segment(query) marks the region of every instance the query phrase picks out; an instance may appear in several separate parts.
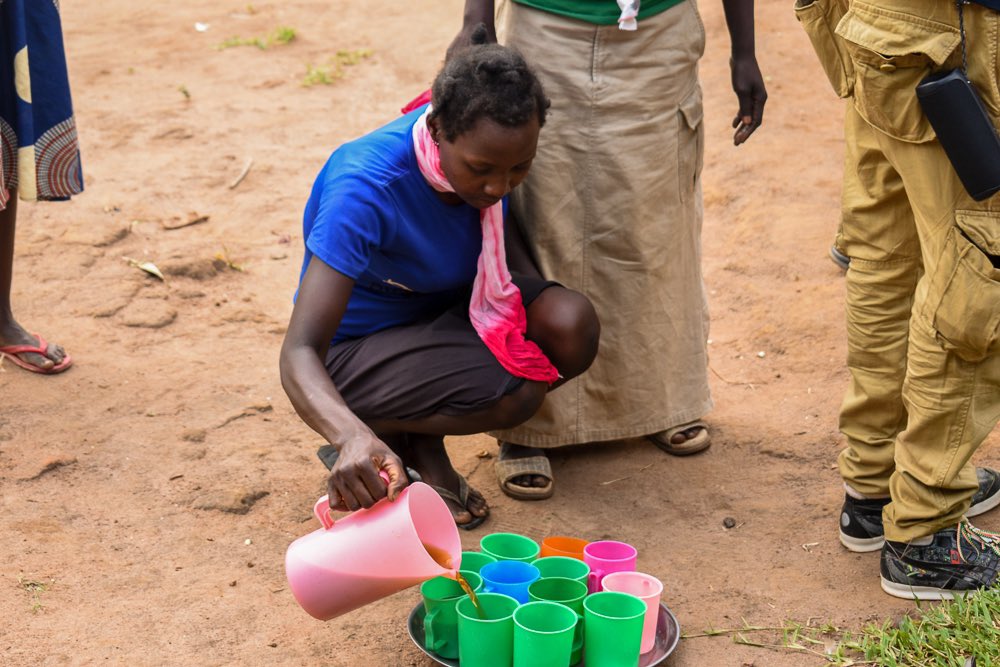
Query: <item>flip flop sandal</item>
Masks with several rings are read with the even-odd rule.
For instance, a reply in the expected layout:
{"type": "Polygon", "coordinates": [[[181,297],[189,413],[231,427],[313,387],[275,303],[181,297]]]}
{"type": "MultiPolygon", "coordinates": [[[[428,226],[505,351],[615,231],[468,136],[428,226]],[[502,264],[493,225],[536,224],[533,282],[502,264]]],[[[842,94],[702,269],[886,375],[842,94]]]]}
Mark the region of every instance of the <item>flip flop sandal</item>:
{"type": "MultiPolygon", "coordinates": [[[[329,444],[324,444],[317,451],[318,457],[328,470],[332,469],[339,457],[339,451],[333,446],[329,444]]],[[[422,481],[421,477],[418,472],[411,468],[407,467],[405,469],[410,482],[422,481]]]]}
{"type": "Polygon", "coordinates": [[[708,425],[704,421],[698,420],[671,428],[645,437],[660,449],[669,454],[676,456],[686,456],[698,453],[709,448],[711,444],[711,436],[708,431],[708,425]],[[687,439],[679,444],[671,442],[673,436],[694,428],[701,428],[700,432],[695,437],[687,439]]]}
{"type": "MultiPolygon", "coordinates": [[[[462,475],[458,475],[459,483],[459,493],[457,494],[446,488],[431,484],[428,485],[440,495],[443,499],[452,501],[468,511],[468,505],[469,487],[466,479],[462,475]]],[[[469,531],[479,526],[489,517],[489,513],[483,516],[478,516],[472,515],[470,510],[472,518],[469,522],[460,524],[456,522],[456,526],[463,530],[469,531]]]]}
{"type": "Polygon", "coordinates": [[[553,495],[554,489],[552,469],[547,456],[541,455],[521,458],[498,458],[495,462],[494,467],[498,483],[502,491],[510,497],[520,500],[541,500],[549,498],[553,495]],[[543,487],[525,487],[511,483],[513,479],[525,475],[533,475],[542,476],[549,480],[547,485],[543,487]]]}
{"type": "Polygon", "coordinates": [[[56,374],[65,371],[72,365],[73,361],[70,355],[65,355],[62,361],[49,368],[45,368],[20,358],[17,354],[34,353],[47,357],[48,344],[39,334],[32,334],[38,341],[37,345],[24,344],[16,345],[0,346],[0,361],[8,359],[17,366],[32,372],[43,374],[56,374]]]}

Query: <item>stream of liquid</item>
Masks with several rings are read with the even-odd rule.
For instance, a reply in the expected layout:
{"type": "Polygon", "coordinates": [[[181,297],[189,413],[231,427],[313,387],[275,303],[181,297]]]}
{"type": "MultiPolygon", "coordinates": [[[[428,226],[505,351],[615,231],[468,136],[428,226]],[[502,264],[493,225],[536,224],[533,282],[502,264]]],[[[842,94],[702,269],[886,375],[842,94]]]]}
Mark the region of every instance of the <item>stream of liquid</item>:
{"type": "Polygon", "coordinates": [[[485,613],[476,595],[471,586],[461,573],[461,572],[456,571],[456,579],[463,590],[469,597],[480,619],[486,620],[485,613]]]}
{"type": "Polygon", "coordinates": [[[446,550],[424,543],[423,546],[429,555],[443,568],[453,571],[456,579],[462,589],[469,597],[478,615],[482,619],[487,619],[484,611],[474,591],[468,581],[464,578],[460,572],[454,569],[450,554],[446,550]]]}

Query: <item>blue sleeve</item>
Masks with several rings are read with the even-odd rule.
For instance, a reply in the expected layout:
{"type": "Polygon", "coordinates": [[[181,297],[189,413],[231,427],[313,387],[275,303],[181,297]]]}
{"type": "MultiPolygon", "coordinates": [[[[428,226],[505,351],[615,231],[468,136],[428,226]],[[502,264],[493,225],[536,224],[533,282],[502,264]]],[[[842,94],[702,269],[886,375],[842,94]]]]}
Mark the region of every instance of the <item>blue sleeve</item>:
{"type": "Polygon", "coordinates": [[[325,179],[312,224],[306,239],[306,245],[313,254],[335,270],[355,280],[359,278],[367,268],[375,251],[389,241],[392,231],[389,227],[389,221],[394,217],[389,214],[394,207],[383,189],[356,175],[331,175],[325,179]]]}

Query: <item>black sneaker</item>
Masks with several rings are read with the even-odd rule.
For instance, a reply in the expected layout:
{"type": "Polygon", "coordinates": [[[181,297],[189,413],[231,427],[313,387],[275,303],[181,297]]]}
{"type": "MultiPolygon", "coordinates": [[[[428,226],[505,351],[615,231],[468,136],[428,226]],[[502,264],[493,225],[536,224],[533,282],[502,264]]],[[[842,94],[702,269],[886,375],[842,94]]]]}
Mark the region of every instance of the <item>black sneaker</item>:
{"type": "MultiPolygon", "coordinates": [[[[846,495],[840,519],[840,541],[849,550],[860,553],[878,551],[885,541],[882,521],[882,510],[891,499],[869,499],[859,500],[846,495]]],[[[993,469],[980,467],[976,469],[979,486],[972,499],[972,504],[966,513],[967,517],[978,516],[1000,505],[1000,473],[993,469]]]]}
{"type": "Polygon", "coordinates": [[[932,542],[927,545],[885,541],[881,556],[881,585],[884,591],[896,597],[918,600],[936,600],[949,599],[995,584],[1000,576],[1000,535],[979,530],[963,519],[959,524],[942,530],[932,535],[932,542]]]}

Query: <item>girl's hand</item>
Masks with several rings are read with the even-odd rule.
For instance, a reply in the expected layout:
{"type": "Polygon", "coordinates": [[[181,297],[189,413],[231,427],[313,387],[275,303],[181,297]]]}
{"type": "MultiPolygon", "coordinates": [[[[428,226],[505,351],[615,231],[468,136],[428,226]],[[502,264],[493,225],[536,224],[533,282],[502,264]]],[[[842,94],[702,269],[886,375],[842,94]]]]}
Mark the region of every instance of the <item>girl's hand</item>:
{"type": "Polygon", "coordinates": [[[339,511],[352,511],[362,508],[368,508],[386,496],[393,502],[408,482],[402,461],[386,444],[371,434],[364,439],[348,442],[340,447],[338,460],[331,470],[327,483],[330,508],[339,511]],[[383,470],[389,478],[388,486],[379,474],[383,470]]]}

